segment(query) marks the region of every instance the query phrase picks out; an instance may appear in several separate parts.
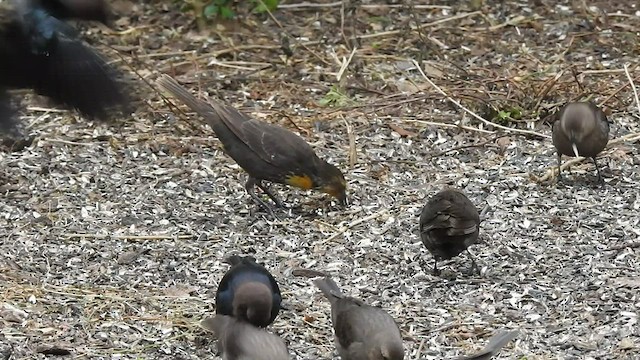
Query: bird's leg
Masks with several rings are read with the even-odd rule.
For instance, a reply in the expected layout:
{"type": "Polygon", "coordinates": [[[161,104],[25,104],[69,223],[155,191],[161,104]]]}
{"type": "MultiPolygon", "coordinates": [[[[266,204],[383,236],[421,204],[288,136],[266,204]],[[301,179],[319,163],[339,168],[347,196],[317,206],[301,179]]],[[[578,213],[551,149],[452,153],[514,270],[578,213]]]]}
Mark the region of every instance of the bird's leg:
{"type": "Polygon", "coordinates": [[[466,251],[468,255],[468,256],[471,260],[472,264],[469,273],[472,274],[474,273],[474,269],[476,271],[478,275],[481,273],[479,268],[474,258],[469,250],[467,249],[466,251]]]}
{"type": "Polygon", "coordinates": [[[433,272],[435,276],[439,276],[441,273],[441,272],[437,267],[437,260],[438,259],[434,258],[434,263],[433,272]]]}
{"type": "Polygon", "coordinates": [[[597,172],[598,180],[601,185],[604,185],[604,181],[599,168],[595,157],[593,157],[591,158],[596,168],[597,172]]]}
{"type": "Polygon", "coordinates": [[[249,176],[247,181],[245,185],[245,188],[248,193],[253,200],[260,206],[261,206],[266,209],[268,213],[272,216],[277,218],[274,213],[272,208],[258,196],[255,192],[255,188],[257,180],[253,177],[249,176]]]}
{"type": "Polygon", "coordinates": [[[267,186],[262,183],[262,181],[257,181],[256,184],[276,205],[277,207],[284,208],[284,205],[281,200],[279,200],[275,193],[267,186]]]}
{"type": "Polygon", "coordinates": [[[558,173],[557,182],[561,182],[562,181],[561,168],[561,156],[560,152],[557,152],[557,157],[558,169],[558,173]]]}

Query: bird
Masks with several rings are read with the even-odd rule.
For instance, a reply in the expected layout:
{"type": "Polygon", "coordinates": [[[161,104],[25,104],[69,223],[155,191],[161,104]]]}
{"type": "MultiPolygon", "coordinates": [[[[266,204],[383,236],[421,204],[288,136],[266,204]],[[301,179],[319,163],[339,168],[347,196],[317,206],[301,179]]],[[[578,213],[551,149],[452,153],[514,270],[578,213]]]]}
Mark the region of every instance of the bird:
{"type": "Polygon", "coordinates": [[[403,341],[398,326],[392,317],[383,309],[367,305],[361,300],[343,295],[336,283],[329,277],[324,277],[313,281],[331,304],[331,316],[335,337],[335,344],[342,360],[402,360],[404,355],[403,341]]]}
{"type": "Polygon", "coordinates": [[[502,348],[511,341],[516,338],[519,332],[517,331],[500,331],[493,335],[483,350],[473,355],[469,356],[465,356],[457,358],[457,360],[488,360],[499,353],[502,348]]]}
{"type": "Polygon", "coordinates": [[[202,321],[202,326],[207,329],[213,332],[218,340],[218,349],[222,354],[222,360],[250,360],[254,359],[269,360],[288,360],[289,356],[287,348],[282,339],[276,335],[270,333],[263,329],[255,327],[247,322],[228,316],[219,314],[211,318],[208,318],[202,321]]]}
{"type": "Polygon", "coordinates": [[[227,258],[226,262],[232,266],[223,277],[216,292],[216,313],[235,317],[260,327],[266,327],[275,320],[280,310],[282,298],[279,287],[275,279],[266,268],[256,262],[255,257],[234,255],[227,258]]]}
{"type": "Polygon", "coordinates": [[[572,157],[578,157],[582,156],[591,158],[596,168],[599,184],[604,182],[595,157],[605,148],[608,142],[610,129],[608,120],[603,111],[591,102],[572,102],[565,105],[557,114],[557,120],[553,123],[552,130],[552,141],[557,151],[558,173],[558,180],[561,180],[561,156],[564,155],[572,157]]]}
{"type": "Polygon", "coordinates": [[[309,144],[296,134],[282,127],[256,120],[230,106],[211,99],[209,103],[198,99],[171,77],[165,74],[156,81],[158,86],[180,100],[206,120],[218,137],[227,153],[242,168],[249,174],[244,188],[255,202],[272,213],[272,208],[255,194],[255,186],[261,189],[279,208],[284,206],[271,190],[263,184],[263,181],[288,185],[304,189],[316,189],[335,197],[342,206],[347,204],[346,183],[343,173],[335,166],[319,158],[309,144]]]}
{"type": "Polygon", "coordinates": [[[36,93],[47,97],[59,105],[77,110],[85,117],[106,120],[110,119],[116,111],[128,110],[128,99],[124,86],[117,81],[118,73],[116,69],[110,66],[104,58],[81,40],[77,30],[64,21],[68,19],[108,22],[111,15],[104,0],[9,0],[0,3],[0,95],[0,133],[16,132],[16,109],[11,105],[8,91],[14,89],[33,89],[36,93]]]}
{"type": "MultiPolygon", "coordinates": [[[[432,197],[422,209],[419,228],[422,242],[428,250],[434,257],[434,264],[433,271],[436,275],[440,273],[437,267],[438,260],[448,260],[460,254],[470,246],[478,242],[480,218],[477,209],[464,193],[456,189],[448,188],[439,192],[432,197]]],[[[469,253],[472,263],[472,270],[477,268],[475,261],[469,253]]]]}
{"type": "Polygon", "coordinates": [[[87,21],[95,21],[100,22],[106,25],[110,24],[111,20],[113,16],[107,3],[105,0],[30,0],[31,3],[38,4],[43,7],[54,17],[60,19],[78,18],[87,21]]]}

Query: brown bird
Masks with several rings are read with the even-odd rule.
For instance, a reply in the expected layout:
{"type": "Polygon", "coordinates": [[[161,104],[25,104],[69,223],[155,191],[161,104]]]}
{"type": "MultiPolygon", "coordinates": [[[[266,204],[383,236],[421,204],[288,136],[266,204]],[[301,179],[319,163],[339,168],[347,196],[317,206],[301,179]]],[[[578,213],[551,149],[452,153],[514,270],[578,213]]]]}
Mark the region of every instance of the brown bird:
{"type": "Polygon", "coordinates": [[[488,360],[499,353],[502,348],[511,341],[518,335],[518,331],[500,331],[491,337],[488,343],[483,350],[473,355],[460,357],[456,360],[488,360]]]}
{"type": "Polygon", "coordinates": [[[163,75],[157,82],[158,86],[172,94],[205,119],[212,128],[222,143],[227,154],[237,162],[249,175],[245,187],[250,196],[258,203],[271,212],[271,208],[255,194],[254,186],[259,186],[279,207],[284,206],[269,189],[263,185],[263,181],[285,184],[303,189],[316,189],[334,196],[341,204],[346,205],[346,182],[342,173],[337,167],[319,158],[307,142],[287,129],[253,119],[232,107],[213,100],[208,103],[195,97],[168,75],[163,75]]]}
{"type": "Polygon", "coordinates": [[[289,355],[286,346],[280,337],[235,318],[223,315],[216,315],[215,317],[206,319],[201,323],[203,327],[213,332],[218,340],[218,349],[222,354],[223,360],[252,360],[256,359],[267,360],[289,360],[289,355]]]}
{"type": "Polygon", "coordinates": [[[596,168],[599,183],[604,183],[600,170],[596,161],[596,157],[607,145],[609,138],[609,123],[604,112],[591,102],[574,102],[566,105],[558,114],[558,120],[554,122],[552,129],[552,141],[557,151],[558,169],[558,180],[561,180],[561,156],[564,155],[574,157],[582,156],[591,158],[596,168]]]}
{"type": "Polygon", "coordinates": [[[279,313],[282,298],[278,284],[272,275],[261,265],[256,263],[255,258],[249,256],[243,257],[233,255],[225,260],[232,266],[223,277],[216,292],[216,314],[233,316],[248,322],[256,326],[265,327],[272,323],[279,313]]]}
{"type": "MultiPolygon", "coordinates": [[[[433,196],[423,208],[420,218],[420,233],[422,242],[434,257],[434,273],[439,274],[436,261],[450,259],[456,256],[478,241],[480,219],[477,209],[464,193],[454,189],[445,189],[433,196]]],[[[469,253],[472,263],[472,270],[477,268],[475,261],[469,253]]]]}
{"type": "Polygon", "coordinates": [[[7,90],[12,89],[32,89],[38,94],[46,96],[59,105],[76,109],[85,116],[102,120],[107,120],[115,109],[126,109],[128,102],[122,87],[115,80],[117,73],[103,58],[79,39],[77,31],[62,20],[69,19],[108,21],[110,14],[103,0],[11,0],[0,3],[0,84],[0,132],[11,132],[15,130],[16,121],[7,90]]]}
{"type": "Polygon", "coordinates": [[[398,326],[390,315],[382,309],[364,304],[361,300],[344,296],[335,282],[329,276],[321,279],[314,280],[314,284],[319,288],[331,304],[331,315],[335,336],[335,344],[342,360],[402,360],[404,356],[403,341],[398,326]]]}

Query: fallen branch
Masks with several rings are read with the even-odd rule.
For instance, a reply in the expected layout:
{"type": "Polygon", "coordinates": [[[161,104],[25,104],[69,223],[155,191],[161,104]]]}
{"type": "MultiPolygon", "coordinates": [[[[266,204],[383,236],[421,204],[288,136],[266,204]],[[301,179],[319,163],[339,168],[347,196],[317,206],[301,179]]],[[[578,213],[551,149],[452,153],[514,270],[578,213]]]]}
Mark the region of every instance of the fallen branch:
{"type": "Polygon", "coordinates": [[[421,67],[416,60],[411,60],[425,80],[449,101],[462,110],[478,120],[485,124],[508,132],[517,133],[536,136],[549,139],[551,136],[539,133],[534,131],[517,129],[511,128],[504,126],[488,121],[467,108],[457,101],[452,98],[443,90],[432,81],[430,79],[424,72],[421,67]]]}

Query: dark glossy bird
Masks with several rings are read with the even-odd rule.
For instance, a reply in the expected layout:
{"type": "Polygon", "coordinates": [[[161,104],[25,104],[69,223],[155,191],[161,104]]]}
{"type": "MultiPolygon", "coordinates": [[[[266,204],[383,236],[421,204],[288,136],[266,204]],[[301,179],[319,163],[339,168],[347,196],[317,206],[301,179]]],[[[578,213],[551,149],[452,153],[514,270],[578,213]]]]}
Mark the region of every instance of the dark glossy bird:
{"type": "Polygon", "coordinates": [[[51,16],[60,19],[79,19],[87,21],[97,21],[105,24],[109,24],[113,15],[106,1],[104,0],[31,0],[25,2],[33,4],[30,6],[39,6],[47,10],[51,16]]]}
{"type": "Polygon", "coordinates": [[[214,318],[205,319],[202,323],[203,327],[213,332],[218,340],[218,349],[222,354],[223,360],[289,360],[289,355],[286,346],[280,337],[277,336],[243,321],[229,316],[221,315],[216,315],[214,318]]]}
{"type": "MultiPolygon", "coordinates": [[[[456,256],[478,241],[480,218],[476,208],[466,195],[456,189],[445,189],[433,196],[423,208],[420,218],[420,233],[422,242],[434,257],[434,273],[438,275],[437,261],[450,259],[456,256]]],[[[469,255],[472,261],[472,269],[477,267],[474,258],[469,255]]]]}
{"type": "Polygon", "coordinates": [[[396,323],[390,315],[382,309],[364,304],[361,300],[344,296],[337,285],[331,278],[314,279],[314,284],[318,287],[331,304],[331,315],[335,336],[335,344],[342,360],[400,360],[404,358],[404,351],[402,338],[396,323]]]}
{"type": "Polygon", "coordinates": [[[279,312],[282,300],[280,290],[276,281],[266,268],[256,262],[255,258],[248,256],[231,256],[226,261],[232,266],[223,277],[216,292],[216,314],[233,316],[260,327],[266,327],[274,321],[279,312]]]}
{"type": "Polygon", "coordinates": [[[516,338],[519,332],[517,331],[501,331],[492,336],[485,348],[479,352],[473,355],[469,356],[465,356],[457,358],[457,360],[488,360],[499,353],[502,348],[511,341],[516,338]]]}
{"type": "Polygon", "coordinates": [[[596,161],[596,157],[606,146],[608,142],[610,129],[608,120],[604,112],[591,102],[573,102],[566,105],[562,108],[558,114],[557,121],[554,122],[552,130],[552,141],[557,151],[558,169],[558,179],[561,180],[561,156],[564,155],[572,157],[587,157],[591,158],[596,168],[599,183],[604,183],[600,170],[596,161]]]}
{"type": "Polygon", "coordinates": [[[10,0],[0,3],[0,85],[0,132],[14,131],[16,123],[14,110],[10,105],[7,91],[11,89],[33,89],[36,93],[48,97],[56,104],[77,110],[86,117],[107,120],[114,110],[124,110],[128,102],[122,86],[116,81],[117,71],[107,64],[106,60],[79,39],[77,31],[63,20],[68,19],[108,21],[110,13],[103,0],[10,0]]]}
{"type": "Polygon", "coordinates": [[[255,186],[259,187],[279,206],[283,206],[272,191],[263,185],[263,181],[284,184],[304,189],[316,189],[333,196],[342,204],[346,204],[346,182],[342,173],[337,167],[319,158],[310,146],[301,137],[282,127],[256,120],[230,106],[213,100],[208,103],[195,97],[168,75],[163,75],[157,82],[158,86],[170,93],[204,118],[212,128],[223,145],[225,150],[249,175],[245,188],[253,200],[270,211],[270,207],[255,194],[255,186]]]}

